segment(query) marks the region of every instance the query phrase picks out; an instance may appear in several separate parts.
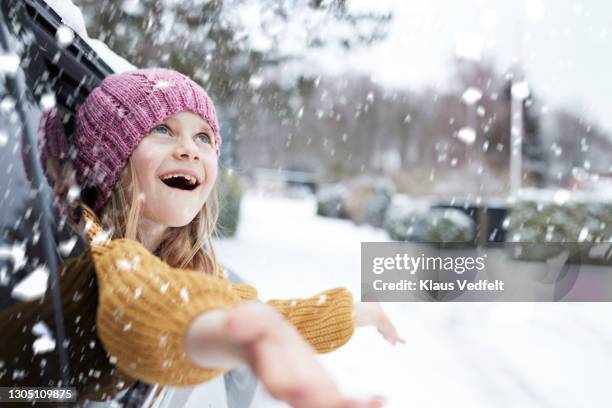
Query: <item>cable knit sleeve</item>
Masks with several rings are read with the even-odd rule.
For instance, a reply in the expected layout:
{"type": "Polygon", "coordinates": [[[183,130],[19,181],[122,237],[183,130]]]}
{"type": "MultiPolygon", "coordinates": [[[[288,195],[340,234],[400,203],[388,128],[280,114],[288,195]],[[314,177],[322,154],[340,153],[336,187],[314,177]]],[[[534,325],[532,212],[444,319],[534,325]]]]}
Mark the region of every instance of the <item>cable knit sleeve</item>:
{"type": "Polygon", "coordinates": [[[310,298],[291,300],[271,300],[267,302],[278,310],[290,323],[294,325],[311,346],[319,353],[325,353],[333,351],[346,343],[351,337],[355,329],[354,314],[354,307],[352,295],[346,288],[336,288],[328,290],[310,298]]]}
{"type": "MultiPolygon", "coordinates": [[[[329,290],[310,298],[295,300],[272,300],[268,303],[280,312],[302,335],[309,344],[319,353],[331,352],[343,345],[350,339],[354,331],[354,307],[351,293],[343,287],[329,290]]],[[[252,286],[245,284],[234,284],[233,289],[243,301],[257,300],[257,290],[252,286]]]]}

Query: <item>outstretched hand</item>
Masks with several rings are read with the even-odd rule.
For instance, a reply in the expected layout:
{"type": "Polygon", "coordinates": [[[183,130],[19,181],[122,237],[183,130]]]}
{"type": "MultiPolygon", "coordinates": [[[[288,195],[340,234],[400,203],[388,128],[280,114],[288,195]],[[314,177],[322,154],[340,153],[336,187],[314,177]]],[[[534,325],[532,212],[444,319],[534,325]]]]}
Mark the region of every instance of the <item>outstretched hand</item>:
{"type": "Polygon", "coordinates": [[[316,359],[314,351],[302,338],[297,330],[285,321],[272,307],[256,302],[251,302],[239,306],[228,313],[226,332],[229,338],[247,348],[247,360],[257,376],[264,384],[273,397],[285,401],[295,408],[371,408],[382,406],[379,400],[359,401],[342,396],[336,385],[316,359]]]}
{"type": "Polygon", "coordinates": [[[187,333],[186,344],[186,352],[196,364],[209,368],[233,365],[231,359],[225,359],[226,364],[218,357],[223,354],[230,355],[249,364],[255,374],[273,397],[286,402],[295,408],[380,408],[383,402],[375,398],[364,402],[343,396],[331,377],[317,361],[314,350],[306,342],[295,328],[291,325],[271,306],[256,301],[243,303],[230,310],[208,312],[195,319],[187,333]]]}

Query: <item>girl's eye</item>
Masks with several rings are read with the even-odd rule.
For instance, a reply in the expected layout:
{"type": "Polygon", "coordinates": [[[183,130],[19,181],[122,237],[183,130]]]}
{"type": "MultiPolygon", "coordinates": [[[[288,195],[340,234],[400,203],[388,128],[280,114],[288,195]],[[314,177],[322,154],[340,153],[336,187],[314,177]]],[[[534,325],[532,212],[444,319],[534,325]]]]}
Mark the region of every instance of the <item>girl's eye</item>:
{"type": "Polygon", "coordinates": [[[168,130],[167,126],[163,125],[159,125],[155,127],[154,130],[156,133],[167,134],[169,130],[168,130]]]}
{"type": "Polygon", "coordinates": [[[196,137],[198,141],[209,144],[211,140],[209,135],[205,133],[201,133],[196,136],[196,137]]]}

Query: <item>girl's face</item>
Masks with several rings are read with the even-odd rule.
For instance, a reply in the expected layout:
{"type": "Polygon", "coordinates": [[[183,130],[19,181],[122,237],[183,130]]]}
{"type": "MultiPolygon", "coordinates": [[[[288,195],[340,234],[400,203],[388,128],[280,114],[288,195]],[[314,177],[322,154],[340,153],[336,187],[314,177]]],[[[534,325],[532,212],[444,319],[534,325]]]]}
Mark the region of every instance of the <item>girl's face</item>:
{"type": "Polygon", "coordinates": [[[131,157],[136,173],[141,198],[143,202],[143,217],[160,225],[171,227],[181,227],[191,222],[202,208],[214,185],[217,175],[217,156],[215,150],[213,132],[205,121],[197,114],[190,112],[180,112],[167,118],[153,129],[138,145],[131,157]]]}

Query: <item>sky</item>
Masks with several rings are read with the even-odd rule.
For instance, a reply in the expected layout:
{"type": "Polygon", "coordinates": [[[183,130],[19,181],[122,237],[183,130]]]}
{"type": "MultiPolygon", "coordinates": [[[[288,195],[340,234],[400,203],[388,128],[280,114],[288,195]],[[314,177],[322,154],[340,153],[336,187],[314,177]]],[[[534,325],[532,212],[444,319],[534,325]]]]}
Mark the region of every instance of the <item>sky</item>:
{"type": "Polygon", "coordinates": [[[481,60],[492,60],[499,70],[505,70],[517,59],[521,61],[531,87],[551,109],[562,106],[577,111],[589,121],[612,131],[612,82],[609,77],[612,73],[612,3],[599,0],[519,0],[515,1],[487,0],[400,0],[390,1],[352,0],[356,7],[366,9],[373,7],[392,10],[394,17],[390,24],[388,38],[372,47],[354,51],[334,67],[333,62],[327,65],[333,71],[352,70],[371,74],[375,80],[390,87],[419,89],[431,85],[447,85],[451,77],[453,60],[458,51],[463,55],[475,57],[480,53],[481,60]]]}

